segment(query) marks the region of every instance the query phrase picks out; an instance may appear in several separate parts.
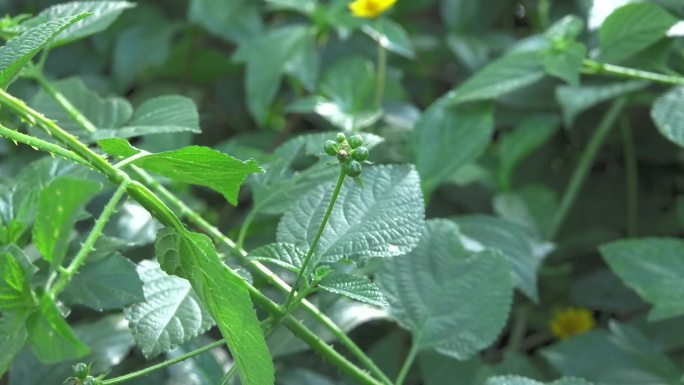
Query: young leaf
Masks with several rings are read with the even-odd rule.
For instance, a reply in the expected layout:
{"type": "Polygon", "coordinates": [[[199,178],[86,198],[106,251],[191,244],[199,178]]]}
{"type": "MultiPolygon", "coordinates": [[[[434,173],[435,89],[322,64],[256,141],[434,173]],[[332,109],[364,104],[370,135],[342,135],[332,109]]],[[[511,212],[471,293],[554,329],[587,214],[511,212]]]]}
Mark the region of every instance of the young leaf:
{"type": "Polygon", "coordinates": [[[376,285],[366,277],[359,276],[337,272],[330,272],[317,286],[324,290],[351,298],[355,300],[376,306],[383,307],[388,305],[384,295],[376,285]]]}
{"type": "Polygon", "coordinates": [[[396,53],[409,59],[415,58],[415,52],[409,36],[402,26],[387,18],[379,18],[376,22],[362,26],[362,31],[389,51],[396,53]]]}
{"type": "Polygon", "coordinates": [[[306,251],[300,249],[295,245],[291,243],[276,242],[259,247],[251,251],[247,257],[250,259],[265,263],[270,263],[284,268],[296,273],[301,269],[304,256],[306,255],[306,251]]]}
{"type": "Polygon", "coordinates": [[[649,315],[649,320],[659,320],[684,314],[684,303],[681,299],[681,293],[684,293],[684,262],[681,257],[684,253],[684,241],[678,239],[658,238],[641,238],[643,239],[622,240],[602,245],[600,251],[606,261],[611,268],[623,281],[626,285],[633,289],[645,300],[654,306],[649,315]]]}
{"type": "Polygon", "coordinates": [[[573,125],[577,116],[583,112],[602,102],[607,101],[622,95],[641,90],[648,86],[648,82],[640,81],[628,81],[601,85],[583,86],[579,87],[573,86],[560,86],[556,88],[555,96],[563,111],[563,120],[565,125],[569,127],[573,125]]]}
{"type": "Polygon", "coordinates": [[[23,348],[27,338],[26,321],[28,313],[24,311],[16,312],[12,312],[4,311],[0,320],[0,377],[2,377],[14,360],[15,357],[23,348]]]}
{"type": "Polygon", "coordinates": [[[666,36],[666,32],[677,22],[676,18],[656,4],[648,3],[635,3],[622,6],[613,12],[603,23],[599,31],[601,58],[608,62],[619,62],[647,48],[666,36]]]}
{"type": "Polygon", "coordinates": [[[490,142],[494,128],[493,110],[489,104],[473,104],[466,106],[450,107],[438,100],[424,113],[413,131],[412,145],[416,167],[421,177],[425,191],[431,192],[461,167],[474,160],[482,154],[490,142]]]}
{"type": "MultiPolygon", "coordinates": [[[[197,146],[190,146],[177,150],[145,155],[135,159],[132,163],[152,172],[181,182],[208,187],[220,193],[233,205],[237,204],[237,199],[240,185],[248,175],[264,171],[252,160],[242,161],[207,147],[197,146]]],[[[141,152],[123,139],[104,139],[96,142],[108,155],[128,157],[141,152]]]]}
{"type": "Polygon", "coordinates": [[[210,315],[204,308],[188,281],[174,276],[170,276],[163,272],[155,261],[144,260],[138,264],[137,271],[142,281],[145,300],[125,309],[124,313],[137,344],[147,358],[153,358],[160,354],[170,350],[209,330],[215,324],[210,315]]]}
{"type": "Polygon", "coordinates": [[[89,180],[70,177],[61,177],[52,181],[41,191],[37,216],[40,220],[36,222],[33,231],[33,239],[37,248],[41,253],[44,259],[50,262],[53,267],[61,265],[65,257],[75,223],[87,217],[87,213],[84,209],[89,200],[96,196],[101,188],[101,184],[89,180]]]}
{"type": "Polygon", "coordinates": [[[64,300],[70,304],[77,304],[86,306],[98,311],[119,309],[145,300],[141,281],[132,262],[118,254],[114,254],[99,260],[92,260],[79,269],[79,273],[72,279],[69,285],[62,295],[64,300]]]}
{"type": "Polygon", "coordinates": [[[586,47],[581,43],[570,41],[562,41],[557,43],[552,47],[544,52],[542,61],[545,71],[550,75],[557,77],[571,85],[575,86],[579,84],[579,78],[583,61],[586,57],[587,51],[586,47]]]}
{"type": "Polygon", "coordinates": [[[444,100],[448,103],[461,103],[473,101],[494,99],[513,91],[530,85],[540,80],[544,75],[542,64],[542,55],[540,51],[527,51],[529,52],[510,53],[492,62],[445,96],[444,100]]]}
{"type": "Polygon", "coordinates": [[[443,220],[431,220],[426,222],[426,227],[418,246],[410,253],[387,260],[376,278],[377,283],[387,298],[391,317],[403,327],[411,331],[413,338],[412,345],[419,351],[434,349],[443,354],[462,360],[469,358],[492,343],[505,325],[512,299],[513,285],[509,263],[500,253],[489,250],[477,253],[466,250],[461,243],[458,226],[452,222],[443,220]]]}
{"type": "Polygon", "coordinates": [[[31,279],[38,270],[30,261],[23,251],[14,245],[9,245],[4,247],[0,248],[0,311],[18,311],[30,309],[35,305],[33,295],[31,288],[31,279]]]}
{"type": "Polygon", "coordinates": [[[0,47],[0,89],[6,89],[9,84],[19,73],[22,68],[43,48],[47,45],[50,40],[71,25],[89,16],[87,13],[75,16],[67,17],[51,20],[36,26],[24,32],[20,35],[8,41],[4,46],[0,47]]]}
{"type": "MultiPolygon", "coordinates": [[[[544,383],[534,380],[518,376],[510,375],[502,376],[492,377],[488,379],[485,385],[545,385],[544,383]]],[[[546,384],[549,385],[592,385],[592,383],[582,379],[570,377],[565,377],[558,380],[546,384]]]]}
{"type": "Polygon", "coordinates": [[[43,10],[35,17],[23,23],[22,26],[26,25],[32,27],[49,20],[77,16],[86,13],[92,16],[75,23],[65,29],[54,38],[50,43],[51,47],[60,46],[97,33],[106,29],[115,21],[124,10],[134,7],[135,3],[124,1],[72,1],[67,3],[57,4],[43,10]]]}
{"type": "Polygon", "coordinates": [[[53,300],[46,296],[40,299],[40,310],[35,312],[30,315],[26,323],[28,334],[28,340],[35,355],[42,362],[48,364],[52,364],[71,359],[80,358],[86,356],[89,352],[89,348],[75,336],[71,328],[63,318],[53,300]]]}
{"type": "Polygon", "coordinates": [[[651,112],[651,116],[661,134],[674,143],[681,147],[684,147],[684,87],[677,87],[657,99],[654,103],[651,112]]]}
{"type": "MultiPolygon", "coordinates": [[[[424,207],[419,178],[415,170],[408,166],[370,166],[362,176],[365,188],[360,188],[351,181],[346,182],[340,193],[328,223],[321,237],[316,253],[315,262],[333,262],[343,259],[359,261],[372,257],[389,257],[407,253],[417,245],[424,222],[424,207]]],[[[317,187],[297,202],[293,208],[283,216],[278,227],[277,238],[279,242],[293,243],[302,249],[306,249],[313,239],[333,193],[333,185],[325,184],[317,187]]]]}

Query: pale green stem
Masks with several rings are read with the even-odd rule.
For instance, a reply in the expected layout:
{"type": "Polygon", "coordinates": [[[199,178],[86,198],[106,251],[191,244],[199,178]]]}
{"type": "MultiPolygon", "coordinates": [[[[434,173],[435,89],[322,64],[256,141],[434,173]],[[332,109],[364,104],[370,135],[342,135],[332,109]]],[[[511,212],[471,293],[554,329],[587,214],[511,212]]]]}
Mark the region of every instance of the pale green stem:
{"type": "Polygon", "coordinates": [[[149,152],[145,151],[140,151],[140,152],[124,159],[114,165],[114,168],[118,169],[122,169],[136,160],[151,154],[149,152]]]}
{"type": "Polygon", "coordinates": [[[36,150],[40,150],[48,152],[52,155],[58,155],[64,158],[86,166],[91,168],[91,165],[76,154],[60,146],[43,140],[29,135],[24,134],[18,131],[10,129],[0,124],[0,136],[4,137],[16,143],[21,143],[29,146],[36,150]]]}
{"type": "Polygon", "coordinates": [[[381,109],[383,99],[386,79],[387,61],[387,53],[385,49],[379,41],[378,43],[378,51],[376,79],[375,105],[377,109],[381,109]]]}
{"type": "Polygon", "coordinates": [[[60,270],[60,275],[54,286],[48,288],[47,292],[50,297],[54,299],[63,291],[81,266],[85,261],[87,257],[93,249],[96,242],[102,234],[105,226],[111,217],[116,211],[116,207],[119,202],[125,193],[130,182],[126,180],[121,183],[104,208],[77,254],[66,269],[60,270]]]}
{"type": "Polygon", "coordinates": [[[584,59],[582,72],[586,74],[597,75],[607,75],[615,77],[645,80],[666,84],[675,85],[684,85],[684,77],[667,75],[620,66],[604,63],[597,62],[589,59],[584,59]]]}
{"type": "Polygon", "coordinates": [[[240,228],[237,240],[237,247],[241,248],[244,247],[244,243],[248,230],[256,216],[257,212],[256,210],[252,209],[245,218],[240,228]]]}
{"type": "Polygon", "coordinates": [[[418,348],[417,344],[413,343],[407,357],[404,362],[402,366],[395,382],[395,385],[402,385],[404,382],[416,358],[418,352],[418,348]]]}
{"type": "Polygon", "coordinates": [[[36,71],[32,75],[45,91],[49,94],[59,103],[72,119],[89,132],[93,133],[97,130],[96,126],[81,113],[63,94],[46,79],[42,73],[36,71]]]}
{"type": "Polygon", "coordinates": [[[614,101],[594,132],[575,169],[549,230],[549,239],[553,240],[563,224],[569,211],[573,204],[588,174],[601,147],[623,109],[625,105],[625,100],[621,98],[614,101]]]}

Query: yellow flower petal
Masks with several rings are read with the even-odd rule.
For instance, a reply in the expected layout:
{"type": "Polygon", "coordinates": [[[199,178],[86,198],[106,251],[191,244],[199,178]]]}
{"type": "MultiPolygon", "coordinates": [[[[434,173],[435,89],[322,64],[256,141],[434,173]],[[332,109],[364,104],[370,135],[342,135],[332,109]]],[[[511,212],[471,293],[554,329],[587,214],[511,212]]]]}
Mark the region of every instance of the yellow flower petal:
{"type": "Polygon", "coordinates": [[[362,18],[376,18],[383,13],[389,9],[395,4],[397,0],[356,0],[348,5],[348,6],[354,16],[362,18]]]}
{"type": "Polygon", "coordinates": [[[592,312],[590,310],[582,308],[568,308],[556,313],[550,323],[551,333],[559,339],[566,339],[590,330],[594,328],[594,320],[592,312]]]}

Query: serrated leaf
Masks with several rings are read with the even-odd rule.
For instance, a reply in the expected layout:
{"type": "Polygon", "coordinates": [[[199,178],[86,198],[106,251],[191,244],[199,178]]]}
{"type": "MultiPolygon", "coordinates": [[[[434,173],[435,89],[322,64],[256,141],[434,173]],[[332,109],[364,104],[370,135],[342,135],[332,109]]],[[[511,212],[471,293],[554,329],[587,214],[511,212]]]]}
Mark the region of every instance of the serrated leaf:
{"type": "Polygon", "coordinates": [[[508,93],[530,85],[540,80],[544,75],[542,63],[542,54],[538,51],[526,51],[528,52],[511,53],[493,61],[444,97],[445,102],[453,104],[474,101],[495,99],[508,93]]]}
{"type": "Polygon", "coordinates": [[[50,42],[50,40],[71,25],[89,16],[88,13],[79,15],[51,20],[36,26],[9,40],[4,46],[0,47],[0,89],[6,89],[9,84],[19,73],[22,68],[43,48],[50,42]]]}
{"type": "MultiPolygon", "coordinates": [[[[207,147],[199,146],[190,146],[177,150],[162,152],[154,154],[144,155],[136,159],[132,163],[148,171],[185,183],[208,187],[222,194],[231,204],[236,205],[240,186],[247,176],[254,173],[258,173],[263,171],[254,160],[242,161],[207,147]]],[[[100,147],[108,154],[112,156],[123,156],[127,157],[138,154],[141,150],[135,148],[123,139],[104,139],[97,142],[100,147]]]]}
{"type": "Polygon", "coordinates": [[[87,217],[87,213],[84,209],[89,200],[99,193],[101,186],[98,182],[66,176],[55,179],[48,184],[40,193],[39,205],[37,215],[38,219],[33,230],[33,239],[37,248],[41,253],[44,259],[50,262],[52,266],[59,266],[63,262],[73,232],[73,228],[76,222],[87,217]]]}
{"type": "MultiPolygon", "coordinates": [[[[333,262],[343,259],[359,261],[372,257],[389,257],[403,254],[410,251],[417,245],[424,221],[424,207],[419,178],[413,167],[407,166],[390,165],[368,167],[361,176],[366,188],[360,188],[351,181],[345,182],[332,213],[328,224],[323,232],[315,254],[314,262],[333,262]]],[[[307,249],[317,231],[333,193],[333,185],[327,184],[317,187],[299,201],[280,221],[277,234],[277,241],[293,243],[303,249],[307,249]]]]}
{"type": "Polygon", "coordinates": [[[651,110],[651,116],[661,134],[674,143],[681,147],[684,147],[684,87],[677,87],[657,99],[654,103],[651,110]]]}
{"type": "Polygon", "coordinates": [[[678,239],[664,238],[641,238],[643,239],[622,240],[609,243],[601,246],[600,250],[605,260],[611,268],[622,280],[629,287],[633,289],[646,301],[654,305],[649,315],[649,320],[659,320],[684,314],[684,302],[681,298],[684,294],[684,241],[678,239]]]}
{"type": "Polygon", "coordinates": [[[490,141],[494,130],[493,112],[490,104],[473,104],[466,106],[451,107],[438,100],[424,113],[413,131],[412,146],[416,167],[421,177],[425,191],[431,192],[461,167],[474,160],[483,153],[490,141]]]}
{"type": "Polygon", "coordinates": [[[509,263],[500,253],[489,250],[474,252],[466,250],[461,242],[458,226],[452,222],[443,220],[431,220],[426,222],[426,227],[418,246],[410,253],[387,260],[376,277],[376,282],[388,299],[391,318],[410,331],[413,337],[412,346],[419,351],[434,349],[443,354],[462,360],[469,358],[492,343],[505,325],[512,300],[513,285],[509,263]]]}
{"type": "Polygon", "coordinates": [[[183,278],[187,278],[183,270],[181,262],[181,257],[179,253],[179,234],[171,228],[164,227],[157,231],[154,247],[155,249],[155,255],[159,263],[161,269],[168,274],[175,275],[183,278]]]}
{"type": "Polygon", "coordinates": [[[304,257],[307,252],[290,243],[276,242],[259,247],[249,252],[247,258],[264,263],[274,264],[296,273],[301,269],[304,257]]]}
{"type": "Polygon", "coordinates": [[[83,305],[99,311],[119,309],[145,300],[141,281],[136,271],[135,264],[118,254],[114,254],[98,260],[92,260],[79,269],[78,273],[71,281],[69,285],[62,295],[67,303],[83,305]]]}
{"type": "Polygon", "coordinates": [[[145,301],[133,305],[125,309],[124,313],[137,344],[147,358],[152,358],[170,350],[209,330],[214,324],[212,317],[205,309],[187,280],[168,275],[162,271],[157,262],[145,260],[139,263],[137,267],[138,274],[143,282],[145,301]]]}
{"type": "MultiPolygon", "coordinates": [[[[544,385],[544,383],[534,380],[518,376],[509,375],[507,376],[502,376],[492,377],[487,380],[486,385],[544,385]]],[[[546,384],[551,385],[592,385],[592,383],[588,381],[582,379],[569,377],[565,377],[560,379],[546,384]]]]}
{"type": "Polygon", "coordinates": [[[646,3],[635,3],[625,5],[617,9],[606,18],[599,31],[601,54],[602,59],[609,62],[617,62],[630,57],[654,44],[666,36],[666,32],[677,22],[676,18],[656,4],[646,3]]]}
{"type": "Polygon", "coordinates": [[[597,85],[576,87],[574,86],[560,86],[556,88],[555,96],[562,108],[564,124],[569,127],[572,126],[577,116],[592,107],[600,103],[628,93],[634,92],[643,89],[648,86],[648,82],[638,81],[631,81],[627,82],[612,83],[604,85],[597,85]]]}
{"type": "Polygon", "coordinates": [[[85,37],[95,34],[104,30],[112,24],[124,10],[135,7],[135,4],[127,1],[98,1],[73,1],[54,5],[43,10],[34,18],[23,23],[22,26],[26,25],[32,27],[49,20],[77,16],[86,13],[92,15],[69,26],[60,33],[51,41],[50,46],[54,47],[66,44],[85,37]]]}
{"type": "Polygon", "coordinates": [[[4,247],[0,248],[0,311],[20,311],[29,309],[35,306],[33,295],[31,288],[31,279],[38,270],[31,262],[21,249],[14,245],[9,245],[4,247]]]}
{"type": "Polygon", "coordinates": [[[2,377],[14,360],[15,356],[22,350],[28,336],[25,323],[28,316],[27,312],[3,312],[0,321],[0,377],[2,377]]]}
{"type": "Polygon", "coordinates": [[[535,240],[524,227],[497,217],[481,215],[469,215],[454,218],[462,233],[466,236],[478,242],[483,246],[489,249],[497,249],[510,261],[515,285],[519,289],[533,301],[538,301],[537,280],[537,271],[543,259],[554,247],[550,244],[535,240]]]}
{"type": "Polygon", "coordinates": [[[318,287],[324,290],[351,298],[355,300],[376,306],[383,307],[388,305],[384,295],[376,285],[366,277],[337,272],[331,272],[322,280],[318,283],[318,287]]]}
{"type": "Polygon", "coordinates": [[[315,53],[315,38],[313,29],[300,25],[290,25],[272,30],[242,44],[234,56],[235,60],[246,63],[247,67],[246,83],[247,103],[252,116],[261,124],[265,124],[269,106],[275,97],[279,87],[282,76],[286,73],[304,75],[305,85],[312,86],[313,81],[306,76],[313,74],[315,80],[318,63],[318,57],[315,53]],[[269,56],[268,60],[264,60],[263,52],[268,52],[269,56]]]}
{"type": "Polygon", "coordinates": [[[387,18],[379,18],[374,23],[363,25],[361,30],[384,48],[390,51],[410,59],[415,58],[415,51],[409,36],[402,26],[387,18]]]}
{"type": "Polygon", "coordinates": [[[42,362],[48,364],[52,364],[72,359],[80,358],[86,356],[90,350],[86,345],[75,336],[73,330],[63,318],[53,300],[46,296],[40,299],[40,310],[35,312],[30,315],[26,323],[28,334],[28,340],[35,355],[42,362]]]}

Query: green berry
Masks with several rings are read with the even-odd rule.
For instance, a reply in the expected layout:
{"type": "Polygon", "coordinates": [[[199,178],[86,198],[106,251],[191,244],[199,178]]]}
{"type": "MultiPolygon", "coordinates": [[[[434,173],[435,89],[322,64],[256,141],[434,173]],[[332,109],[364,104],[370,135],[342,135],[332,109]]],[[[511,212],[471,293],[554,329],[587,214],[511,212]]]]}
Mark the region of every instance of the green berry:
{"type": "Polygon", "coordinates": [[[362,162],[367,160],[369,156],[369,152],[367,148],[363,146],[356,148],[352,153],[352,158],[358,162],[362,162]]]}
{"type": "Polygon", "coordinates": [[[343,163],[346,162],[349,157],[349,153],[345,150],[339,150],[336,155],[338,160],[343,163]]]}
{"type": "Polygon", "coordinates": [[[83,382],[82,384],[85,385],[98,385],[98,380],[95,378],[91,376],[87,376],[83,382]]]}
{"type": "Polygon", "coordinates": [[[333,156],[337,155],[337,154],[339,147],[337,143],[331,140],[327,140],[324,145],[324,150],[328,155],[333,156]]]}
{"type": "Polygon", "coordinates": [[[350,162],[346,163],[343,165],[345,173],[349,176],[352,177],[357,177],[361,174],[362,168],[361,164],[358,162],[353,160],[350,162]]]}
{"type": "Polygon", "coordinates": [[[73,366],[73,372],[75,377],[82,380],[86,379],[89,374],[89,366],[84,363],[77,363],[77,364],[73,366]]]}
{"type": "Polygon", "coordinates": [[[350,137],[348,141],[350,146],[354,149],[363,145],[363,140],[361,136],[359,135],[354,135],[350,137]]]}
{"type": "Polygon", "coordinates": [[[338,143],[344,143],[345,140],[346,142],[346,137],[344,133],[338,133],[336,137],[337,144],[338,143]]]}

